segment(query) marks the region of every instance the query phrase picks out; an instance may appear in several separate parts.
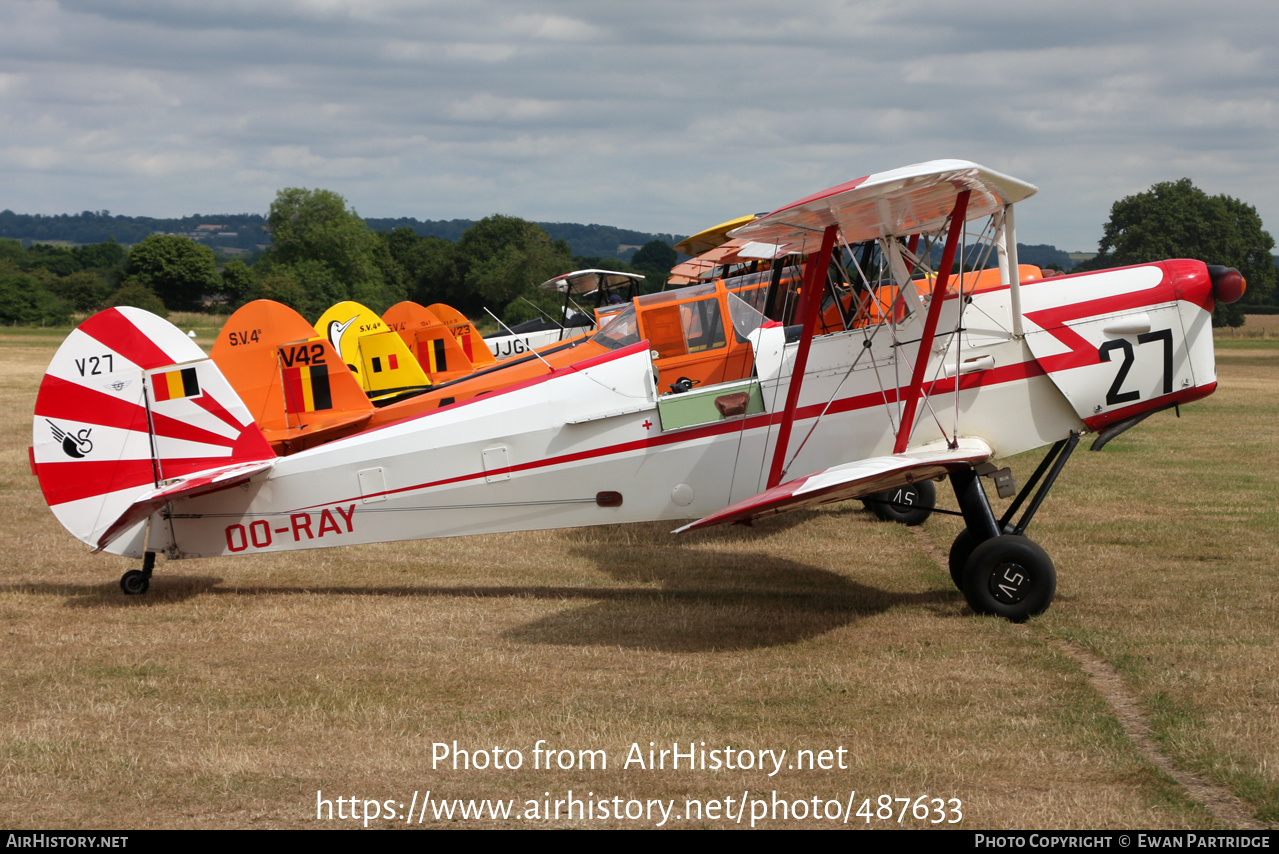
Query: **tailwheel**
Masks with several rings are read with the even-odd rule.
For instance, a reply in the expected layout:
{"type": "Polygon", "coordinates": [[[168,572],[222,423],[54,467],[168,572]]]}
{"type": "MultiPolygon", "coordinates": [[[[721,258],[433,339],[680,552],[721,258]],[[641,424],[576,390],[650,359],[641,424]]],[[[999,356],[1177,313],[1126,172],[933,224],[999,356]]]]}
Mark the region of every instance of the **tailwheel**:
{"type": "Polygon", "coordinates": [[[140,595],[146,593],[149,588],[149,580],[141,570],[129,570],[123,574],[119,582],[122,592],[127,595],[140,595]]]}
{"type": "Polygon", "coordinates": [[[125,595],[138,595],[145,594],[149,588],[149,584],[152,574],[156,556],[155,552],[146,552],[143,561],[143,566],[141,570],[130,570],[124,573],[120,579],[120,588],[125,595]]]}
{"type": "Polygon", "coordinates": [[[1055,567],[1046,552],[1029,538],[1017,535],[1002,535],[982,542],[973,549],[965,564],[961,589],[970,607],[979,614],[1001,616],[1013,622],[1022,622],[1047,610],[1055,595],[1056,583],[1055,567]]]}
{"type": "Polygon", "coordinates": [[[931,515],[936,503],[936,488],[932,481],[922,481],[872,495],[863,501],[866,507],[882,521],[896,522],[908,526],[917,526],[927,520],[931,515]]]}

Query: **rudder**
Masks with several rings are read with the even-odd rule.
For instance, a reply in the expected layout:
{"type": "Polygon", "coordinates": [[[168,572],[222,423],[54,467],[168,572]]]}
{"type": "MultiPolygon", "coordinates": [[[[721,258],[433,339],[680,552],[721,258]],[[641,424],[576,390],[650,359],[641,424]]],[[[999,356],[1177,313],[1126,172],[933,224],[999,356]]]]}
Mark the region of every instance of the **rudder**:
{"type": "Polygon", "coordinates": [[[212,361],[175,326],[139,308],[111,308],[89,318],[68,336],[55,355],[38,391],[33,423],[32,466],[50,509],[70,533],[98,549],[108,531],[117,541],[111,551],[133,554],[141,552],[145,520],[120,531],[116,523],[130,513],[138,497],[197,473],[271,459],[275,456],[248,411],[212,361]]]}

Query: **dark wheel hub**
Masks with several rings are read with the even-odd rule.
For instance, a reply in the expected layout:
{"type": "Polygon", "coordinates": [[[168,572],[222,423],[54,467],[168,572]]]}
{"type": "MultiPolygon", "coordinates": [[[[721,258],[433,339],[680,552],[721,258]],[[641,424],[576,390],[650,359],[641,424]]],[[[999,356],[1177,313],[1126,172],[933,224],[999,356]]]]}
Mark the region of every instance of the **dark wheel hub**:
{"type": "Polygon", "coordinates": [[[962,589],[966,599],[976,613],[1000,616],[1015,622],[1021,622],[1046,610],[1054,598],[1056,586],[1056,572],[1051,560],[1042,548],[1024,536],[1002,535],[982,542],[973,549],[965,564],[962,589]]]}
{"type": "Polygon", "coordinates": [[[1006,562],[998,565],[990,577],[989,584],[990,593],[995,600],[1005,605],[1017,605],[1028,595],[1033,586],[1030,579],[1030,574],[1021,564],[1013,562],[1006,562]]]}
{"type": "Polygon", "coordinates": [[[120,586],[123,593],[127,595],[140,595],[146,593],[149,588],[149,579],[144,572],[137,570],[131,570],[123,574],[120,580],[120,586]]]}

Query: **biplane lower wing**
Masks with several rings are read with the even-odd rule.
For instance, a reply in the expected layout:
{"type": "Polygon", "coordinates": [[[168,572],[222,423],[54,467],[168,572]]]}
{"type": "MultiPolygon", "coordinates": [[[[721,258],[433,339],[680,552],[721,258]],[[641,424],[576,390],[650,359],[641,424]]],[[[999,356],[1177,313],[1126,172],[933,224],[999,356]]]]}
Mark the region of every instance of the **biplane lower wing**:
{"type": "Polygon", "coordinates": [[[938,478],[952,472],[980,464],[993,456],[992,449],[982,440],[961,437],[956,448],[931,448],[926,446],[903,453],[870,458],[831,467],[779,485],[677,529],[676,533],[728,523],[747,523],[756,518],[827,503],[863,497],[910,483],[938,478]]]}

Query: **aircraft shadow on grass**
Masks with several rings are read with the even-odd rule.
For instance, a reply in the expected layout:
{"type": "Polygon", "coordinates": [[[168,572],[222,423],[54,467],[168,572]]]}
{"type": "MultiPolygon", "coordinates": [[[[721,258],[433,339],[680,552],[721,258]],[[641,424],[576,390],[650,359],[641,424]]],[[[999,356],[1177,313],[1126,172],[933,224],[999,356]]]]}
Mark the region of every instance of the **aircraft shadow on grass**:
{"type": "Polygon", "coordinates": [[[503,633],[502,638],[520,643],[586,646],[603,645],[674,652],[725,651],[783,645],[814,637],[900,605],[950,610],[958,594],[940,582],[918,593],[891,592],[809,564],[757,551],[714,551],[696,548],[700,543],[748,543],[770,539],[829,511],[807,511],[769,519],[752,529],[734,528],[703,532],[679,541],[669,537],[666,523],[619,526],[611,530],[568,530],[572,554],[590,560],[619,586],[517,585],[273,586],[222,586],[224,578],[205,575],[170,575],[155,585],[147,599],[120,598],[113,584],[28,583],[8,585],[0,590],[63,597],[70,608],[160,607],[204,595],[275,596],[296,594],[350,596],[395,596],[431,598],[518,598],[562,601],[568,608],[503,633]]]}
{"type": "Polygon", "coordinates": [[[920,593],[890,592],[808,564],[760,552],[711,551],[693,548],[701,541],[752,541],[774,536],[819,514],[803,512],[768,520],[752,531],[724,530],[675,542],[665,537],[667,525],[627,525],[625,549],[592,531],[569,532],[582,541],[571,552],[594,561],[600,570],[623,583],[661,584],[660,589],[635,590],[631,596],[603,600],[581,608],[569,609],[505,633],[506,638],[523,642],[577,645],[607,645],[668,651],[724,651],[782,645],[814,637],[899,605],[948,607],[957,595],[940,584],[920,593]]]}

